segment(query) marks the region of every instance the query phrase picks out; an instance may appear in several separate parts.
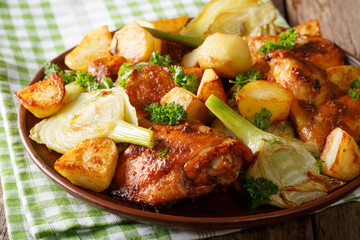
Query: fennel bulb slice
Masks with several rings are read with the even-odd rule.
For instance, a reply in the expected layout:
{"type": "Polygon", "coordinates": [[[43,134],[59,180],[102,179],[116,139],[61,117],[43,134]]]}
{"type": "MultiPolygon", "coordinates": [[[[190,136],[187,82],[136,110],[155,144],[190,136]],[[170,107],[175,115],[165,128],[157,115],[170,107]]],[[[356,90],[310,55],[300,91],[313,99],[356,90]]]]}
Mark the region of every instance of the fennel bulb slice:
{"type": "Polygon", "coordinates": [[[246,177],[253,177],[257,178],[262,177],[272,181],[279,187],[279,192],[270,196],[271,202],[269,204],[283,208],[293,207],[318,198],[327,194],[327,192],[340,186],[344,183],[320,174],[315,166],[316,160],[313,154],[316,154],[318,150],[314,144],[301,142],[300,140],[293,138],[283,138],[263,131],[259,129],[237,113],[227,105],[213,95],[208,98],[205,104],[224,124],[230,130],[242,141],[249,147],[257,158],[252,166],[250,166],[246,173],[246,177]]]}
{"type": "Polygon", "coordinates": [[[50,149],[63,154],[74,147],[81,142],[86,139],[106,137],[116,128],[117,124],[121,120],[137,126],[137,118],[135,108],[131,106],[128,96],[123,89],[116,88],[105,90],[101,90],[85,93],[81,93],[80,96],[70,102],[60,111],[55,115],[36,124],[30,131],[30,138],[39,143],[44,144],[50,149]]]}

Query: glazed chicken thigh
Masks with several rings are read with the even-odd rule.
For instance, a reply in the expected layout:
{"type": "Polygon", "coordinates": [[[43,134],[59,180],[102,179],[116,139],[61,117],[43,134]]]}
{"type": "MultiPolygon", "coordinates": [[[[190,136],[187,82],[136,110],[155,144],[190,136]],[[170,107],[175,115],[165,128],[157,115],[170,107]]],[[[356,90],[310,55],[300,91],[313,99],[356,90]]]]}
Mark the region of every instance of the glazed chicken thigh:
{"type": "Polygon", "coordinates": [[[252,154],[250,149],[240,141],[232,139],[223,135],[208,127],[198,122],[189,122],[175,126],[169,126],[160,124],[154,125],[151,129],[155,134],[155,138],[159,140],[153,148],[148,148],[135,145],[131,145],[120,157],[115,176],[113,181],[111,194],[115,197],[127,200],[128,202],[140,204],[153,207],[161,206],[185,198],[195,198],[202,195],[207,194],[219,188],[231,185],[237,177],[243,165],[249,166],[252,161],[252,154]]]}

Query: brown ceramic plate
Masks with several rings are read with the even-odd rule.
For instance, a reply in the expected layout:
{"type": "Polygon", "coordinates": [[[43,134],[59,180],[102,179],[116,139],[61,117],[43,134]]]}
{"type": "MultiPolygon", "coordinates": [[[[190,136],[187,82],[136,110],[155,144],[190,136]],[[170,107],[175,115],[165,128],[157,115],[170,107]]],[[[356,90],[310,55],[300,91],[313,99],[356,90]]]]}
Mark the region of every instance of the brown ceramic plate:
{"type": "MultiPolygon", "coordinates": [[[[61,156],[58,153],[51,151],[44,145],[38,144],[29,138],[29,131],[40,120],[35,117],[28,111],[20,105],[18,117],[18,124],[23,143],[27,151],[33,160],[41,170],[57,184],[72,195],[98,208],[118,215],[127,218],[142,222],[191,229],[224,229],[250,227],[272,223],[289,219],[308,214],[325,207],[341,199],[356,189],[360,184],[360,176],[335,191],[322,198],[302,205],[298,207],[287,209],[281,209],[269,206],[262,207],[253,212],[246,212],[244,200],[239,194],[234,191],[230,190],[205,196],[195,200],[181,200],[169,209],[158,212],[150,212],[110,197],[106,192],[97,193],[75,186],[56,172],[53,167],[55,161],[61,156]]],[[[350,54],[346,52],[346,59],[348,64],[360,66],[360,61],[350,54]]],[[[61,68],[65,68],[64,61],[64,57],[71,49],[53,60],[52,62],[58,64],[61,68]]],[[[42,68],[35,76],[30,84],[32,84],[44,78],[44,70],[42,68]]]]}

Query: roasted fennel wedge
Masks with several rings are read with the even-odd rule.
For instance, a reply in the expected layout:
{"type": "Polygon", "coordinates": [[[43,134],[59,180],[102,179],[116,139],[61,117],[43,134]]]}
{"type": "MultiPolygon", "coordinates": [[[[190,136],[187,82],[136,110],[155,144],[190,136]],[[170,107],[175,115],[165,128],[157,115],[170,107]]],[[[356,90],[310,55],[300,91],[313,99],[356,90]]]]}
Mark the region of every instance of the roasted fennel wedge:
{"type": "Polygon", "coordinates": [[[254,164],[250,167],[246,173],[246,177],[253,177],[257,178],[262,177],[272,181],[279,187],[278,193],[270,196],[271,201],[270,204],[278,207],[285,208],[297,206],[303,203],[325,196],[327,192],[340,186],[344,183],[320,174],[315,166],[316,160],[314,156],[317,152],[315,145],[304,143],[297,139],[293,138],[283,138],[263,131],[255,127],[255,126],[213,95],[208,98],[205,104],[214,114],[218,118],[223,122],[226,127],[230,130],[251,149],[254,154],[258,156],[254,164]]]}
{"type": "Polygon", "coordinates": [[[137,118],[135,108],[131,106],[129,99],[125,91],[119,88],[113,88],[106,90],[99,90],[80,94],[80,96],[70,102],[59,112],[55,115],[36,124],[30,131],[30,138],[40,144],[44,144],[50,149],[63,154],[71,149],[84,140],[89,139],[107,137],[112,138],[116,143],[123,142],[131,143],[149,147],[154,146],[154,136],[153,131],[137,126],[137,118]]]}

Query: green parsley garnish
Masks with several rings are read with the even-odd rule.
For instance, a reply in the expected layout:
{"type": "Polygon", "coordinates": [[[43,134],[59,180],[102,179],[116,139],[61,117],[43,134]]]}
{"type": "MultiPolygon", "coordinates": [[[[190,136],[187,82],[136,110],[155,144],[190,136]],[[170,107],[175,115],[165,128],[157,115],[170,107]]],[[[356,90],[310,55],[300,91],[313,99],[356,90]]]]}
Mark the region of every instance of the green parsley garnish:
{"type": "Polygon", "coordinates": [[[246,180],[246,181],[243,186],[245,191],[245,194],[248,200],[248,209],[249,211],[253,211],[257,208],[263,205],[270,203],[270,199],[269,196],[275,194],[277,194],[279,190],[278,186],[271,181],[267,179],[262,177],[258,178],[251,177],[246,180]]]}
{"type": "Polygon", "coordinates": [[[134,65],[131,66],[136,69],[138,72],[142,72],[142,70],[144,67],[149,65],[149,63],[147,62],[142,62],[138,63],[134,65]]]}
{"type": "Polygon", "coordinates": [[[197,79],[196,75],[190,74],[186,74],[184,70],[181,66],[173,65],[169,67],[169,71],[173,72],[173,75],[171,79],[174,80],[176,85],[180,86],[189,91],[193,93],[195,93],[197,89],[198,86],[197,79]]]}
{"type": "Polygon", "coordinates": [[[264,130],[269,128],[271,124],[270,121],[270,119],[272,115],[270,111],[265,108],[262,108],[260,113],[256,113],[254,116],[250,121],[251,123],[260,129],[264,130]]]}
{"type": "Polygon", "coordinates": [[[155,159],[157,156],[161,156],[159,157],[162,158],[167,155],[167,154],[169,150],[169,146],[167,146],[166,149],[163,150],[159,152],[154,155],[155,159]]]}
{"type": "Polygon", "coordinates": [[[64,83],[67,84],[71,82],[75,81],[76,72],[69,70],[67,70],[61,71],[60,67],[58,65],[48,62],[44,64],[44,68],[45,78],[49,77],[50,76],[55,73],[59,73],[64,83]]]}
{"type": "Polygon", "coordinates": [[[295,41],[297,38],[297,31],[293,28],[291,28],[286,31],[280,34],[279,36],[279,40],[278,41],[274,41],[268,40],[270,39],[265,40],[264,44],[260,47],[259,52],[265,54],[274,50],[280,49],[291,50],[292,50],[295,43],[295,41]]]}
{"type": "Polygon", "coordinates": [[[165,139],[163,138],[161,139],[156,139],[155,141],[160,143],[165,139]]]}
{"type": "Polygon", "coordinates": [[[315,163],[314,162],[316,169],[317,167],[318,172],[321,173],[322,173],[322,167],[323,161],[319,159],[317,159],[315,163]]]}
{"type": "Polygon", "coordinates": [[[151,53],[151,57],[149,61],[152,64],[156,65],[161,66],[165,65],[170,66],[170,65],[172,62],[172,57],[171,59],[170,55],[161,56],[159,52],[158,51],[151,53]]]}
{"type": "Polygon", "coordinates": [[[358,100],[360,97],[360,77],[358,77],[352,82],[351,87],[348,91],[348,95],[350,95],[351,96],[353,100],[358,100]]]}
{"type": "Polygon", "coordinates": [[[123,63],[119,69],[118,74],[118,80],[117,80],[120,87],[126,88],[127,85],[126,82],[129,77],[131,77],[133,70],[130,69],[129,63],[123,63]]]}
{"type": "Polygon", "coordinates": [[[150,115],[150,120],[155,123],[162,123],[168,125],[177,125],[182,119],[186,119],[187,117],[187,113],[184,109],[181,104],[175,104],[175,102],[168,103],[170,104],[164,103],[165,104],[161,105],[158,103],[153,103],[147,106],[146,105],[145,111],[149,113],[150,115]]]}
{"type": "Polygon", "coordinates": [[[235,80],[229,80],[229,83],[233,83],[236,84],[236,88],[237,87],[234,93],[233,94],[233,98],[235,98],[236,94],[240,91],[243,86],[250,82],[259,80],[261,77],[261,72],[255,69],[251,69],[245,73],[240,73],[236,76],[235,80]]]}

